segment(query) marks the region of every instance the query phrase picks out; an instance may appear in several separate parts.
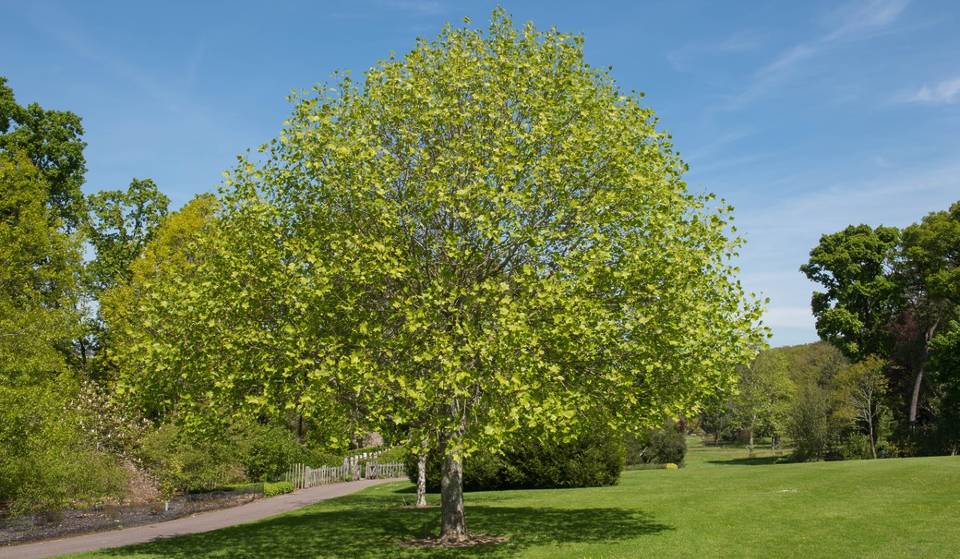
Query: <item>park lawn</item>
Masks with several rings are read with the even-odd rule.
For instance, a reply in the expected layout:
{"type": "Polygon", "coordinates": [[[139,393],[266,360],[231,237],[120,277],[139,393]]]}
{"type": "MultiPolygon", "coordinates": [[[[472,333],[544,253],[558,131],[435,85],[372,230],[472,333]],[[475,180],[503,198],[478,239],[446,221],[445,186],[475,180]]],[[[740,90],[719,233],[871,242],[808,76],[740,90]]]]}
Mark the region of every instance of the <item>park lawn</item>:
{"type": "Polygon", "coordinates": [[[400,543],[434,533],[438,525],[438,509],[419,510],[407,507],[413,500],[412,487],[405,483],[388,484],[255,523],[217,531],[73,557],[185,558],[200,557],[248,558],[269,557],[522,557],[529,558],[584,557],[604,558],[669,557],[960,557],[960,457],[943,457],[792,464],[779,462],[767,452],[748,459],[744,449],[716,449],[697,444],[690,449],[688,466],[680,470],[625,471],[619,486],[601,488],[488,492],[467,494],[467,522],[469,530],[509,536],[508,543],[457,550],[409,548],[400,543]]]}

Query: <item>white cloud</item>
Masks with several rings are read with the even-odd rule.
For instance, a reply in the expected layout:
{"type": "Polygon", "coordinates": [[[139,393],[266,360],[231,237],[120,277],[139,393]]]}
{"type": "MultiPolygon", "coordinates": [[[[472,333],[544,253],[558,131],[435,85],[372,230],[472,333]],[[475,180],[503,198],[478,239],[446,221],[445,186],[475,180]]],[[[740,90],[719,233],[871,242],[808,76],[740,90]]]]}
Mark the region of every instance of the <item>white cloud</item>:
{"type": "Polygon", "coordinates": [[[935,104],[946,104],[960,102],[960,77],[946,80],[932,86],[925,85],[915,92],[900,97],[900,101],[908,103],[935,104]]]}
{"type": "Polygon", "coordinates": [[[829,24],[834,28],[824,39],[828,41],[852,39],[869,35],[885,28],[894,22],[908,5],[909,0],[867,0],[847,4],[831,14],[829,18],[829,24]]]}
{"type": "Polygon", "coordinates": [[[767,309],[763,319],[765,324],[776,330],[788,328],[805,329],[815,329],[815,320],[809,307],[790,306],[778,307],[771,306],[767,309]]]}
{"type": "Polygon", "coordinates": [[[838,42],[851,40],[864,39],[888,28],[893,24],[905,9],[909,0],[857,0],[846,5],[830,14],[827,23],[830,30],[812,40],[796,44],[780,52],[772,61],[755,72],[753,79],[743,91],[729,99],[724,108],[728,110],[735,110],[760,97],[792,77],[796,68],[805,62],[822,55],[834,48],[838,42]]]}
{"type": "Polygon", "coordinates": [[[717,41],[698,41],[689,43],[667,53],[666,58],[677,71],[685,71],[690,69],[691,63],[706,57],[714,57],[720,55],[736,54],[751,51],[759,47],[766,41],[767,37],[755,32],[738,32],[717,41]]]}
{"type": "Polygon", "coordinates": [[[772,62],[758,71],[756,76],[761,77],[768,76],[789,70],[797,64],[814,56],[819,51],[819,47],[805,44],[799,44],[784,51],[772,62]]]}

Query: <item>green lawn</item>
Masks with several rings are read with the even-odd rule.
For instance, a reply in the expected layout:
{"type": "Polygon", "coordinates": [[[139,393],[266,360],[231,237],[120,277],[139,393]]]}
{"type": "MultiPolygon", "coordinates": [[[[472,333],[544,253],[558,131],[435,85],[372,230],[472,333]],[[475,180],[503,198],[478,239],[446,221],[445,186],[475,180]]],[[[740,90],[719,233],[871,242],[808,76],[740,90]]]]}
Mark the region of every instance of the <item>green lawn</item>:
{"type": "Polygon", "coordinates": [[[249,525],[94,554],[81,557],[221,557],[228,558],[289,557],[519,557],[542,558],[567,557],[805,557],[960,557],[960,457],[926,458],[798,464],[774,464],[775,458],[762,455],[748,460],[744,449],[715,449],[695,444],[690,450],[688,466],[680,470],[625,471],[620,485],[609,488],[472,493],[467,495],[467,523],[472,530],[509,536],[509,543],[463,550],[432,550],[403,547],[400,542],[432,533],[438,525],[438,509],[418,510],[404,507],[412,502],[411,486],[404,483],[386,485],[249,525]]]}

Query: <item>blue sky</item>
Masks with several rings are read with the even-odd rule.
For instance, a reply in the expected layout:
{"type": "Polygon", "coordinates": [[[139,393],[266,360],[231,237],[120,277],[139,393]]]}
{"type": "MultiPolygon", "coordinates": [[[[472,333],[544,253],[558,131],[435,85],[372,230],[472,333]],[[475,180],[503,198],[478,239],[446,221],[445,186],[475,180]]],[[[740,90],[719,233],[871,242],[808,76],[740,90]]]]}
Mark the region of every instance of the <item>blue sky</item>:
{"type": "MultiPolygon", "coordinates": [[[[517,21],[584,34],[587,60],[598,66],[613,65],[613,75],[624,89],[643,91],[691,168],[688,179],[691,189],[713,191],[736,205],[738,226],[748,241],[740,260],[744,285],[771,298],[766,322],[774,329],[774,346],[816,340],[809,303],[812,287],[797,270],[820,235],[854,223],[905,225],[960,198],[960,3],[954,1],[854,0],[847,2],[681,2],[502,2],[517,21]]],[[[71,110],[83,116],[88,144],[87,191],[125,187],[132,177],[153,178],[178,207],[197,193],[214,189],[236,155],[276,136],[289,109],[287,94],[326,80],[336,68],[361,72],[383,57],[410,49],[417,36],[434,36],[445,21],[460,22],[465,15],[484,26],[495,3],[418,0],[360,0],[352,2],[23,2],[0,0],[0,75],[6,75],[20,102],[38,101],[46,107],[71,110]]]]}

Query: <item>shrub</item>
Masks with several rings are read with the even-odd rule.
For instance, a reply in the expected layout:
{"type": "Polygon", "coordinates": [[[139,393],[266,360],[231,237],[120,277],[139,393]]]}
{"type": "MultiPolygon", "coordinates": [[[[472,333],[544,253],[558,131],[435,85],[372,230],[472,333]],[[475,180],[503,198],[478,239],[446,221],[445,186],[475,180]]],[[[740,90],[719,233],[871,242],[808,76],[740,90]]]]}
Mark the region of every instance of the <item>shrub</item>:
{"type": "Polygon", "coordinates": [[[404,462],[408,453],[407,449],[401,446],[393,447],[386,450],[378,456],[375,460],[381,463],[397,463],[404,462]]]}
{"type": "Polygon", "coordinates": [[[810,386],[801,391],[791,410],[788,422],[788,431],[793,441],[794,449],[794,458],[801,461],[818,460],[826,458],[830,455],[833,445],[834,434],[830,420],[830,407],[828,397],[824,390],[817,386],[810,386]]]}
{"type": "Polygon", "coordinates": [[[235,428],[231,438],[235,441],[239,460],[249,481],[267,481],[279,479],[295,463],[306,462],[307,454],[292,432],[281,426],[251,423],[235,428]]]}
{"type": "Polygon", "coordinates": [[[687,448],[684,434],[680,432],[672,424],[650,434],[649,441],[649,449],[648,453],[650,462],[661,464],[673,464],[680,465],[684,461],[687,448]]]}
{"type": "Polygon", "coordinates": [[[294,492],[294,487],[292,483],[288,481],[280,481],[278,482],[270,482],[264,483],[263,492],[266,497],[271,497],[294,492]]]}
{"type": "Polygon", "coordinates": [[[312,467],[325,466],[338,466],[342,465],[343,459],[342,455],[324,450],[318,449],[309,449],[305,450],[303,462],[312,467]]]}
{"type": "Polygon", "coordinates": [[[160,485],[161,492],[166,496],[181,492],[200,491],[244,481],[245,477],[238,450],[229,439],[214,437],[194,437],[179,430],[175,425],[165,424],[148,434],[142,441],[139,456],[141,463],[160,485]]]}
{"type": "MultiPolygon", "coordinates": [[[[605,426],[593,425],[571,441],[564,442],[555,437],[536,437],[531,434],[508,441],[501,454],[479,451],[464,458],[464,490],[473,491],[524,488],[559,488],[613,485],[617,482],[624,465],[624,449],[622,437],[605,426]]],[[[435,492],[439,490],[442,467],[440,453],[432,453],[427,462],[427,491],[435,492]]],[[[408,477],[415,483],[417,476],[417,459],[409,453],[405,461],[408,477]]]]}
{"type": "Polygon", "coordinates": [[[672,422],[668,422],[663,428],[649,431],[640,435],[626,434],[627,464],[631,465],[640,464],[667,464],[671,463],[682,466],[687,449],[685,436],[672,422]]]}
{"type": "Polygon", "coordinates": [[[0,504],[12,515],[42,511],[55,511],[71,506],[84,506],[120,496],[126,484],[127,474],[113,457],[96,449],[83,432],[78,414],[69,404],[76,390],[76,383],[65,374],[51,381],[0,384],[0,504]]]}
{"type": "Polygon", "coordinates": [[[872,458],[872,454],[868,435],[858,432],[850,432],[842,440],[838,450],[839,457],[843,459],[867,459],[872,458]]]}

